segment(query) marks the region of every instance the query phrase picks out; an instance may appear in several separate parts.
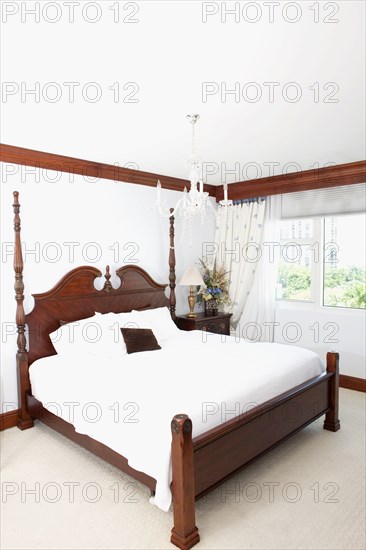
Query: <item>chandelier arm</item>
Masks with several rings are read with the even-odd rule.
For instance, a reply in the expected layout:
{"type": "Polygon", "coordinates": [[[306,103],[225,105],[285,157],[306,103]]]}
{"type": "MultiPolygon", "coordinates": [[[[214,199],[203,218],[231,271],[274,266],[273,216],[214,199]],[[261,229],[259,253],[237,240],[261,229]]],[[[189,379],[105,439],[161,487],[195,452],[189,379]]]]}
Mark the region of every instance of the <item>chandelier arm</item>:
{"type": "Polygon", "coordinates": [[[179,199],[174,208],[175,209],[170,209],[170,211],[168,212],[164,212],[162,208],[163,204],[159,203],[158,204],[159,211],[161,216],[165,218],[169,218],[176,215],[179,209],[180,204],[182,203],[184,199],[182,198],[180,199],[179,199]]]}

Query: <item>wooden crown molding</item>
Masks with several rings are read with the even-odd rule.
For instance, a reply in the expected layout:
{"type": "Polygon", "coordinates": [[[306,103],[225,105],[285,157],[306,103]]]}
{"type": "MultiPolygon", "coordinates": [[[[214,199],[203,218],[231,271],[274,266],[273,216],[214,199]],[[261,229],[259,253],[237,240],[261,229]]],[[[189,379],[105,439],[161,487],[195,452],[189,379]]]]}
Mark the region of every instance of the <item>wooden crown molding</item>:
{"type": "MultiPolygon", "coordinates": [[[[4,144],[0,144],[0,161],[19,165],[30,166],[38,168],[76,174],[84,176],[155,187],[159,178],[164,189],[179,191],[183,191],[184,187],[189,187],[190,183],[188,180],[132,169],[70,157],[4,144]]],[[[216,186],[205,184],[203,189],[208,192],[210,196],[216,197],[216,186]]]]}
{"type": "MultiPolygon", "coordinates": [[[[4,144],[0,144],[0,161],[5,162],[44,169],[77,174],[84,176],[155,187],[158,179],[165,189],[181,191],[190,184],[188,180],[96,162],[4,144]]],[[[366,160],[351,163],[343,164],[316,169],[239,182],[230,184],[229,198],[235,200],[322,188],[353,184],[366,182],[366,160]]],[[[223,187],[205,184],[203,189],[218,201],[224,199],[223,187]]]]}
{"type": "MultiPolygon", "coordinates": [[[[348,185],[366,182],[366,161],[360,161],[356,162],[343,164],[299,172],[233,183],[229,185],[229,198],[235,200],[301,191],[345,185],[348,185]]],[[[224,199],[223,186],[217,187],[216,200],[218,201],[224,199]]]]}

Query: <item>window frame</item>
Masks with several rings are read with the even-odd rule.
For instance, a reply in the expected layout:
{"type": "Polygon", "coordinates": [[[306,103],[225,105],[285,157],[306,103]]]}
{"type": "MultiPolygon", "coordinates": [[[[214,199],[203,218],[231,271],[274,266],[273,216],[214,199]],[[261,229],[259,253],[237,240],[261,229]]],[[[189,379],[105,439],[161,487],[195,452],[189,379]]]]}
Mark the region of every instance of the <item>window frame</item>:
{"type": "MultiPolygon", "coordinates": [[[[355,308],[344,306],[330,306],[324,304],[324,266],[325,228],[326,218],[355,215],[357,213],[351,213],[347,214],[342,214],[322,216],[308,216],[301,218],[288,218],[279,221],[288,221],[304,219],[311,219],[313,223],[313,238],[294,239],[287,241],[287,243],[294,242],[299,245],[314,244],[318,243],[318,261],[313,257],[310,265],[311,271],[311,299],[307,300],[279,298],[276,297],[276,306],[282,309],[299,309],[299,307],[306,310],[314,309],[324,311],[330,311],[348,315],[365,315],[366,308],[355,308]]],[[[281,238],[280,247],[285,244],[281,238]]]]}

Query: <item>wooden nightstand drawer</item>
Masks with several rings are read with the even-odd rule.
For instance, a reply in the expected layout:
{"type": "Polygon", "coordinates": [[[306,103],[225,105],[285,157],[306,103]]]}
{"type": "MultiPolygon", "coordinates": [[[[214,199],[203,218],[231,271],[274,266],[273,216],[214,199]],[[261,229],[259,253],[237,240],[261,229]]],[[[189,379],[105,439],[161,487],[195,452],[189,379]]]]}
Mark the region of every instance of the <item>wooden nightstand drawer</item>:
{"type": "Polygon", "coordinates": [[[220,320],[222,321],[215,321],[201,323],[203,324],[196,327],[202,329],[200,330],[205,330],[209,332],[220,334],[230,334],[229,329],[229,322],[224,321],[220,320]]]}
{"type": "Polygon", "coordinates": [[[208,317],[205,316],[204,313],[198,313],[196,318],[189,318],[186,316],[177,316],[176,322],[178,327],[182,330],[204,330],[213,333],[226,335],[230,335],[230,319],[232,314],[225,313],[221,313],[216,316],[208,317]]]}

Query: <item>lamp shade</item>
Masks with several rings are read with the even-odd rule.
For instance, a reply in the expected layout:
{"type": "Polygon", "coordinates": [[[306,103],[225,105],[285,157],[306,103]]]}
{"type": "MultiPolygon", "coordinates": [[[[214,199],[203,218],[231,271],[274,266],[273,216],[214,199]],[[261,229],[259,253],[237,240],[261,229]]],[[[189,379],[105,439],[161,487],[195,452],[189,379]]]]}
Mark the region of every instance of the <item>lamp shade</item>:
{"type": "Polygon", "coordinates": [[[189,266],[185,271],[183,275],[178,284],[181,285],[193,286],[197,286],[199,285],[204,286],[205,284],[199,271],[197,267],[195,266],[189,266]]]}

